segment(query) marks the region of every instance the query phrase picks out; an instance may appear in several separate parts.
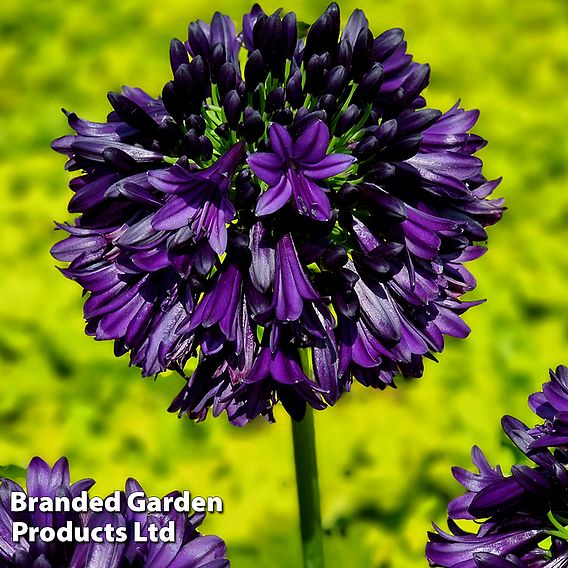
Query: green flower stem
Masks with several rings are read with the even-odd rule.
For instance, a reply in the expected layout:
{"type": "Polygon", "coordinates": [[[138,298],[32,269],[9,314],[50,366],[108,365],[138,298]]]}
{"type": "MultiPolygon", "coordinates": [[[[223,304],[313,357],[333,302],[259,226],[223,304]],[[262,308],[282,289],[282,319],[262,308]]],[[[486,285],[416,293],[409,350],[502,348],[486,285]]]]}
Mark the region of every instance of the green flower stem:
{"type": "Polygon", "coordinates": [[[322,529],[316,453],[313,410],[310,405],[306,405],[306,414],[301,421],[292,420],[292,427],[297,489],[299,506],[304,568],[324,568],[323,541],[323,533],[322,529]]]}
{"type": "Polygon", "coordinates": [[[546,531],[550,536],[554,536],[568,542],[568,527],[561,525],[561,521],[567,522],[565,519],[557,519],[551,511],[546,515],[552,524],[557,530],[555,531],[546,531]]]}
{"type": "Polygon", "coordinates": [[[341,109],[336,113],[335,117],[332,122],[330,130],[333,135],[338,122],[341,115],[348,107],[352,99],[358,84],[352,83],[350,91],[347,98],[344,103],[341,109]]]}

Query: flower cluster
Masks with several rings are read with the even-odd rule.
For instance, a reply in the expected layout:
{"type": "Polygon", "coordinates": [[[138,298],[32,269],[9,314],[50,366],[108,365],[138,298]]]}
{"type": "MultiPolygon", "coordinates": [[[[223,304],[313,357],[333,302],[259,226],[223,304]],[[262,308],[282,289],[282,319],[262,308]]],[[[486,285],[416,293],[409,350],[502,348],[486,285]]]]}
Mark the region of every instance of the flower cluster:
{"type": "Polygon", "coordinates": [[[530,466],[523,464],[512,466],[511,475],[504,475],[500,467],[492,468],[479,448],[474,447],[472,454],[473,462],[480,473],[471,472],[460,468],[453,468],[454,477],[467,489],[466,493],[450,502],[448,509],[450,535],[435,526],[437,533],[431,533],[426,552],[432,566],[468,568],[559,568],[568,566],[568,367],[561,366],[550,372],[550,381],[544,384],[541,392],[531,395],[529,405],[544,422],[531,429],[516,418],[505,416],[502,422],[503,430],[519,450],[534,463],[530,466]],[[477,533],[466,532],[455,522],[460,519],[475,520],[480,524],[477,533]]]}
{"type": "MultiPolygon", "coordinates": [[[[120,512],[80,513],[74,511],[64,512],[43,512],[36,506],[33,511],[13,512],[11,506],[11,492],[24,492],[23,488],[13,480],[2,479],[0,487],[0,568],[85,568],[89,567],[126,568],[229,568],[229,562],[225,559],[226,549],[224,542],[216,536],[202,536],[197,530],[205,515],[196,513],[190,516],[179,512],[157,513],[132,512],[125,505],[120,512]],[[69,524],[75,529],[92,530],[97,527],[109,527],[125,531],[126,539],[108,538],[103,530],[97,541],[58,539],[44,540],[35,532],[33,539],[21,537],[14,543],[13,536],[13,526],[15,522],[24,523],[29,527],[59,529],[69,524]],[[148,537],[148,526],[152,524],[163,528],[173,521],[175,528],[175,542],[152,542],[148,537]],[[133,539],[133,525],[136,521],[141,528],[141,536],[148,538],[148,543],[133,539]]],[[[38,498],[47,497],[53,500],[57,497],[77,498],[96,483],[90,478],[70,484],[68,461],[62,457],[51,469],[45,461],[36,457],[29,464],[26,481],[27,496],[38,498]]],[[[126,493],[122,495],[124,502],[130,493],[143,491],[135,479],[129,479],[126,484],[126,493]]]]}
{"type": "Polygon", "coordinates": [[[87,333],[100,340],[114,340],[116,356],[129,353],[131,362],[147,377],[168,369],[180,372],[188,381],[170,408],[198,420],[224,412],[238,426],[261,415],[272,421],[274,405],[280,400],[293,418],[302,418],[307,403],[318,410],[334,404],[355,380],[374,388],[393,386],[395,374],[417,378],[423,371],[423,359],[443,350],[445,335],[464,338],[470,330],[459,316],[476,302],[460,302],[461,295],[475,287],[475,280],[463,265],[485,253],[486,227],[501,219],[503,201],[487,199],[499,182],[484,179],[481,160],[473,155],[486,141],[470,132],[479,114],[454,106],[444,113],[427,107],[421,93],[429,81],[430,67],[412,61],[401,29],[391,29],[375,37],[362,10],[354,10],[341,33],[339,7],[333,2],[311,27],[298,23],[294,12],[266,14],[257,4],[243,18],[240,34],[231,19],[217,12],[210,23],[191,22],[187,41],[173,40],[169,49],[173,76],[157,99],[134,87],[107,95],[113,108],[105,123],[89,122],[67,112],[69,124],[77,133],[55,140],[52,148],[68,156],[67,170],[83,172],[69,184],[74,193],[68,211],[80,214],[73,223],[58,226],[70,235],[51,249],[56,259],[71,263],[61,272],[81,285],[88,296],[84,306],[87,333]]]}

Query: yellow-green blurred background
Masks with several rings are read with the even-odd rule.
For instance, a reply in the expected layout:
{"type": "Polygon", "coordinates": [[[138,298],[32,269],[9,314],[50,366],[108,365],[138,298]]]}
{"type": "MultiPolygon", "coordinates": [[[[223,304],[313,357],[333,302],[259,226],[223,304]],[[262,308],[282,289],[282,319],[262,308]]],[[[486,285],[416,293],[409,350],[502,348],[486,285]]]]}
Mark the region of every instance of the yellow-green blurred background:
{"type": "MultiPolygon", "coordinates": [[[[103,119],[108,110],[105,93],[125,85],[140,86],[156,96],[169,76],[168,47],[171,36],[185,37],[189,20],[210,17],[215,8],[237,17],[249,6],[244,1],[113,0],[3,0],[0,7],[0,463],[24,465],[37,453],[51,462],[63,454],[70,459],[73,477],[94,476],[100,495],[121,486],[128,476],[136,476],[151,495],[186,488],[199,495],[219,494],[225,499],[226,513],[208,518],[204,528],[225,538],[234,567],[298,567],[300,558],[289,422],[281,411],[276,426],[259,421],[239,431],[222,418],[197,425],[165,412],[170,401],[182,384],[174,375],[143,381],[124,359],[114,359],[111,344],[95,342],[83,334],[81,290],[58,273],[48,251],[57,238],[52,220],[65,220],[69,193],[63,158],[49,150],[50,139],[68,132],[61,105],[91,119],[103,119]]],[[[499,418],[507,412],[531,421],[525,398],[546,379],[548,367],[568,362],[568,3],[564,0],[350,0],[341,4],[344,21],[353,7],[365,8],[376,34],[392,26],[405,28],[411,54],[432,66],[429,105],[446,110],[460,96],[465,107],[483,110],[476,131],[491,142],[482,152],[487,177],[505,176],[497,193],[506,197],[509,210],[502,222],[490,230],[490,252],[471,266],[480,283],[473,297],[489,299],[465,317],[474,330],[466,341],[449,341],[439,364],[428,364],[424,379],[384,393],[357,388],[336,406],[316,416],[328,567],[424,567],[423,549],[430,520],[443,521],[446,502],[460,490],[448,471],[452,464],[468,465],[471,445],[484,446],[491,460],[510,466],[516,458],[501,436],[499,418]]],[[[283,5],[305,21],[313,21],[326,4],[307,0],[283,5]]],[[[264,5],[267,12],[279,6],[272,0],[264,5]]]]}

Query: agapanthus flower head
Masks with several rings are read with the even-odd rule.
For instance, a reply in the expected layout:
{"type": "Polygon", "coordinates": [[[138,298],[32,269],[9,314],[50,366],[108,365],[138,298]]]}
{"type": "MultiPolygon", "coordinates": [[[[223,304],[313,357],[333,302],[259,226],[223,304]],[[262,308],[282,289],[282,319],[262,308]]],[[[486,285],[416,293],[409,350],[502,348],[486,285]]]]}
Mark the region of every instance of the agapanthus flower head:
{"type": "Polygon", "coordinates": [[[505,475],[499,466],[491,467],[481,450],[474,446],[471,459],[479,472],[473,472],[460,468],[453,468],[454,478],[467,489],[466,493],[450,502],[448,508],[450,534],[436,527],[425,550],[431,566],[470,568],[510,568],[519,566],[533,568],[558,568],[568,566],[568,442],[556,430],[556,421],[564,408],[568,407],[567,368],[560,365],[555,372],[550,372],[551,380],[543,385],[543,392],[530,395],[529,405],[545,421],[531,429],[516,418],[505,416],[502,422],[503,430],[516,447],[528,458],[526,463],[513,465],[510,475],[505,475]],[[479,524],[477,532],[468,532],[457,525],[459,520],[475,521],[479,524]]]}
{"type": "MultiPolygon", "coordinates": [[[[230,564],[226,557],[225,543],[217,536],[203,536],[197,530],[206,515],[202,513],[188,514],[176,511],[154,512],[139,511],[144,492],[136,480],[130,478],[126,484],[126,490],[120,494],[120,512],[78,512],[71,506],[68,511],[43,512],[37,500],[33,506],[34,510],[14,511],[11,504],[13,492],[26,493],[26,503],[29,498],[49,498],[54,508],[58,498],[67,498],[68,502],[88,491],[96,482],[90,478],[70,484],[68,460],[62,458],[52,467],[36,456],[28,465],[25,490],[13,480],[3,478],[0,483],[0,568],[7,568],[217,568],[228,568],[230,564]],[[157,542],[150,537],[152,524],[158,529],[169,526],[171,522],[175,528],[174,542],[157,542]],[[22,536],[13,531],[13,523],[25,523],[28,535],[32,535],[29,529],[40,529],[31,536],[22,536]],[[128,507],[128,497],[136,491],[136,512],[128,507]],[[43,540],[41,529],[53,529],[51,535],[43,540]],[[68,531],[58,539],[56,531],[64,528],[68,531]],[[119,527],[126,537],[119,535],[119,527]]],[[[167,497],[177,497],[182,493],[171,493],[167,497]]]]}
{"type": "Polygon", "coordinates": [[[445,336],[465,337],[470,330],[459,316],[477,302],[462,302],[459,297],[476,286],[464,263],[484,254],[485,228],[501,219],[503,201],[487,199],[499,182],[484,179],[481,160],[474,155],[486,142],[471,132],[479,113],[454,106],[445,112],[427,108],[422,92],[429,82],[430,66],[413,62],[400,28],[374,36],[362,10],[355,10],[341,31],[339,7],[334,2],[305,32],[293,12],[266,14],[257,4],[243,17],[241,32],[230,18],[217,12],[210,23],[191,22],[187,41],[173,40],[169,49],[173,76],[157,99],[134,87],[108,95],[113,109],[105,123],[92,123],[67,112],[69,123],[76,133],[54,141],[53,148],[69,157],[67,170],[83,172],[71,182],[70,212],[80,214],[73,223],[58,226],[70,235],[51,249],[57,259],[70,263],[63,273],[80,284],[88,295],[84,308],[88,335],[114,341],[117,356],[126,353],[146,377],[170,369],[185,375],[187,382],[170,409],[199,420],[226,411],[231,422],[240,425],[260,415],[272,421],[274,404],[280,400],[294,418],[302,417],[307,403],[318,410],[334,404],[355,380],[374,388],[393,386],[395,374],[418,378],[423,372],[423,359],[443,350],[445,336]]]}

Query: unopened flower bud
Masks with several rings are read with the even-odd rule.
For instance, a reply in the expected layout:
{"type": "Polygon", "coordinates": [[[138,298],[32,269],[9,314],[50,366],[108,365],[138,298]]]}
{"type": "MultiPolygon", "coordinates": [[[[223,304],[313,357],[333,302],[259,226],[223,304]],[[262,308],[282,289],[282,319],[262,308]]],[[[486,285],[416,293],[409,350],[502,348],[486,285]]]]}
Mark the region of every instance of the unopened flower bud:
{"type": "Polygon", "coordinates": [[[243,112],[243,123],[242,132],[245,139],[249,144],[261,137],[265,130],[265,124],[259,112],[248,105],[243,112]]]}
{"type": "Polygon", "coordinates": [[[352,64],[352,71],[353,77],[359,81],[363,74],[368,71],[371,65],[373,48],[374,44],[374,39],[372,34],[368,28],[364,28],[359,33],[353,49],[352,64]]]}
{"type": "Polygon", "coordinates": [[[282,19],[283,39],[285,47],[285,57],[288,59],[292,59],[296,48],[297,36],[297,20],[294,12],[290,12],[282,19]]]}
{"type": "Polygon", "coordinates": [[[358,88],[357,88],[355,96],[366,104],[372,103],[379,92],[383,79],[383,67],[378,63],[374,63],[369,71],[363,75],[358,88]]]}
{"type": "Polygon", "coordinates": [[[223,101],[223,106],[229,127],[233,130],[236,130],[239,121],[241,116],[241,101],[235,89],[228,92],[223,101]]]}
{"type": "Polygon", "coordinates": [[[130,99],[121,94],[109,92],[107,96],[109,101],[121,119],[131,125],[131,126],[140,130],[157,130],[157,124],[140,106],[130,99]]]}
{"type": "Polygon", "coordinates": [[[276,111],[273,115],[273,121],[285,126],[292,124],[293,120],[294,120],[294,116],[290,108],[284,108],[276,111]]]}
{"type": "Polygon", "coordinates": [[[342,267],[347,263],[348,259],[347,253],[344,247],[337,245],[333,245],[326,250],[322,257],[322,263],[324,267],[328,270],[334,270],[338,269],[342,267]]]}
{"type": "Polygon", "coordinates": [[[332,95],[335,97],[339,97],[343,92],[347,83],[347,78],[348,80],[346,69],[341,64],[331,69],[326,79],[326,84],[324,92],[332,95]]]}
{"type": "Polygon", "coordinates": [[[384,32],[375,38],[373,49],[373,59],[377,61],[383,61],[397,49],[404,39],[404,33],[402,29],[398,28],[394,28],[384,32]]]}
{"type": "Polygon", "coordinates": [[[194,129],[190,129],[184,136],[182,143],[183,150],[188,158],[193,159],[197,159],[201,155],[202,151],[201,143],[200,141],[198,132],[194,129]]]}
{"type": "Polygon", "coordinates": [[[220,99],[223,100],[229,91],[235,90],[237,77],[236,72],[234,65],[230,62],[224,63],[219,71],[217,78],[217,84],[219,92],[220,99]]]}
{"type": "Polygon", "coordinates": [[[324,110],[328,116],[332,116],[335,112],[337,108],[336,98],[332,94],[327,94],[320,97],[317,106],[318,110],[324,110]]]}
{"type": "Polygon", "coordinates": [[[282,107],[284,103],[285,97],[285,91],[283,87],[277,87],[267,94],[265,110],[269,113],[274,111],[282,107]]]}
{"type": "Polygon", "coordinates": [[[368,159],[378,151],[380,146],[376,138],[370,137],[358,143],[353,152],[358,159],[362,161],[368,159]]]}
{"type": "Polygon", "coordinates": [[[348,69],[351,67],[352,57],[352,52],[353,50],[351,45],[346,39],[342,39],[339,43],[336,52],[336,60],[337,64],[342,66],[348,69]]]}
{"type": "Polygon", "coordinates": [[[204,135],[199,138],[201,145],[203,158],[207,161],[212,158],[213,151],[213,147],[212,143],[210,139],[204,135]]]}
{"type": "Polygon", "coordinates": [[[170,62],[173,74],[174,72],[174,75],[178,68],[182,64],[189,64],[189,60],[187,51],[183,43],[177,38],[172,38],[170,45],[170,62]]]}
{"type": "Polygon", "coordinates": [[[201,115],[197,114],[191,114],[186,120],[186,127],[189,129],[195,129],[198,134],[203,134],[206,128],[206,124],[204,119],[201,115]]]}
{"type": "Polygon", "coordinates": [[[302,89],[302,76],[299,70],[296,70],[289,80],[286,86],[286,99],[294,109],[298,109],[302,104],[304,97],[302,89]]]}
{"type": "Polygon", "coordinates": [[[220,43],[217,43],[213,46],[210,58],[211,74],[213,80],[216,84],[219,71],[223,65],[226,61],[226,53],[224,45],[220,43]]]}
{"type": "Polygon", "coordinates": [[[208,57],[210,50],[210,46],[209,41],[203,30],[198,22],[193,22],[189,25],[188,34],[188,42],[193,56],[201,55],[203,57],[208,57]]]}
{"type": "Polygon", "coordinates": [[[306,91],[315,94],[319,94],[323,87],[322,83],[324,74],[324,67],[322,59],[319,55],[315,54],[309,58],[306,67],[306,91]]]}
{"type": "Polygon", "coordinates": [[[340,136],[347,132],[351,128],[355,125],[360,114],[360,110],[358,106],[352,103],[340,116],[335,130],[336,135],[340,136]]]}
{"type": "Polygon", "coordinates": [[[181,122],[183,118],[183,105],[176,91],[175,86],[173,81],[169,81],[164,86],[162,90],[162,99],[164,106],[173,119],[177,122],[181,122]]]}
{"type": "Polygon", "coordinates": [[[248,91],[254,91],[258,84],[264,81],[266,77],[266,73],[264,67],[264,61],[260,51],[255,49],[250,55],[245,63],[244,74],[246,84],[248,91]]]}

